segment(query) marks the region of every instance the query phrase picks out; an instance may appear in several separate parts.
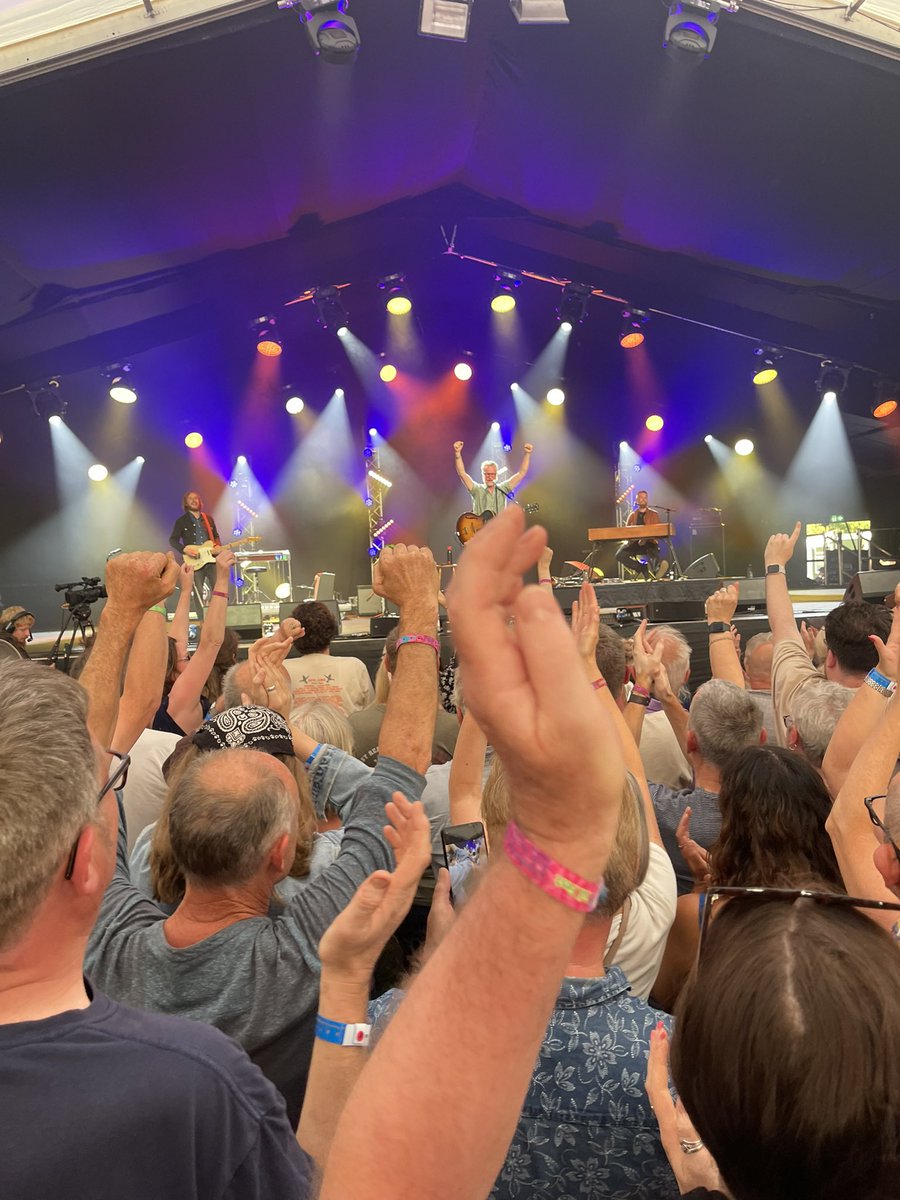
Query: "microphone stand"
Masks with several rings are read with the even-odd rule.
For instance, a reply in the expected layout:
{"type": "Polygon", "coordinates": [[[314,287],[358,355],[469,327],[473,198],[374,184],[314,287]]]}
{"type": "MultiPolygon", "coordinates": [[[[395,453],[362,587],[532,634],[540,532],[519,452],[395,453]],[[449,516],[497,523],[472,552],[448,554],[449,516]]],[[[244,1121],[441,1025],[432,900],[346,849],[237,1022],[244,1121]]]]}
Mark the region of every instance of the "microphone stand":
{"type": "Polygon", "coordinates": [[[669,553],[669,560],[676,573],[674,578],[679,579],[683,578],[683,572],[672,542],[671,533],[671,517],[673,512],[678,511],[662,505],[660,507],[666,515],[666,523],[669,527],[670,531],[669,535],[664,539],[668,547],[669,553]]]}

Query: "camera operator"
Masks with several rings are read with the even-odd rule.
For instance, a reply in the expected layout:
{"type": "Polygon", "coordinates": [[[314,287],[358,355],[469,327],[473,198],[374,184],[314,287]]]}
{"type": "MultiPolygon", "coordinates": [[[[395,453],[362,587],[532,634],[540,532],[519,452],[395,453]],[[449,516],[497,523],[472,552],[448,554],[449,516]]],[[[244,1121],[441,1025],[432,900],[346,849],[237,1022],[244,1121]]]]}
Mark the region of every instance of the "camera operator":
{"type": "Polygon", "coordinates": [[[0,641],[11,648],[12,653],[0,651],[0,661],[12,660],[13,656],[28,660],[29,655],[25,647],[27,642],[32,640],[32,628],[35,621],[34,614],[18,605],[13,605],[0,612],[0,641]]]}

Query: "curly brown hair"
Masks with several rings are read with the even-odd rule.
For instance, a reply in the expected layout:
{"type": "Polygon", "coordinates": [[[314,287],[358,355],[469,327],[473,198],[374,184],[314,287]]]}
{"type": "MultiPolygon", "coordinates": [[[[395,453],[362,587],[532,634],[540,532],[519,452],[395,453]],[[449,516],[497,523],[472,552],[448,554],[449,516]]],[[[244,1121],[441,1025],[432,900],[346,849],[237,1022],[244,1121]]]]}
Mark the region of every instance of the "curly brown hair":
{"type": "Polygon", "coordinates": [[[748,747],[736,753],[723,770],[719,799],[722,821],[718,838],[710,849],[711,882],[724,886],[801,886],[813,878],[842,892],[845,888],[829,835],[824,828],[833,801],[817,771],[800,755],[780,747],[765,745],[748,747]]]}
{"type": "Polygon", "coordinates": [[[301,623],[304,629],[304,636],[294,642],[295,651],[300,655],[320,652],[326,649],[337,634],[338,630],[337,622],[328,607],[320,601],[307,601],[300,604],[294,609],[292,616],[301,623]]]}

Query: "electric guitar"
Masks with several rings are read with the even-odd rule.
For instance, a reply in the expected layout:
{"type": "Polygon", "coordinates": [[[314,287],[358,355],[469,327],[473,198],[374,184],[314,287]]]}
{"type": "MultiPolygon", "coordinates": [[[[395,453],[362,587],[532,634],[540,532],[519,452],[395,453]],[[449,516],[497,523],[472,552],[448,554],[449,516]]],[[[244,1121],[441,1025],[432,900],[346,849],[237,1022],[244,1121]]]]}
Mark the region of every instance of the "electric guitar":
{"type": "MultiPolygon", "coordinates": [[[[466,512],[459,517],[456,523],[456,534],[461,544],[465,545],[495,514],[488,512],[477,515],[472,512],[466,512]]],[[[520,506],[527,515],[539,511],[539,504],[528,504],[520,506]]]]}
{"type": "Polygon", "coordinates": [[[247,543],[256,543],[261,540],[261,536],[250,536],[217,546],[211,539],[199,545],[185,546],[182,552],[186,563],[196,569],[200,568],[214,562],[217,554],[220,550],[232,548],[247,543]]]}

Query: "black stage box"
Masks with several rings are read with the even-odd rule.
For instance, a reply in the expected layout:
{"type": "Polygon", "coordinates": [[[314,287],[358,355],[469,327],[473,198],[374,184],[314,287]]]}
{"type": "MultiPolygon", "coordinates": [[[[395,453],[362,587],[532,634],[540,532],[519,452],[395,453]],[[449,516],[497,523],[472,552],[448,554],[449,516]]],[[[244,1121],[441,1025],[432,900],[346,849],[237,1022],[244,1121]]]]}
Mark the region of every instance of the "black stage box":
{"type": "Polygon", "coordinates": [[[894,592],[895,587],[900,581],[900,570],[860,571],[852,577],[844,595],[844,601],[863,600],[875,603],[882,603],[887,595],[894,592]]]}
{"type": "Polygon", "coordinates": [[[705,606],[702,600],[664,600],[649,600],[646,606],[646,616],[649,622],[663,622],[667,623],[700,620],[705,620],[705,606]]]}
{"type": "MultiPolygon", "coordinates": [[[[234,629],[240,638],[255,640],[262,636],[262,606],[258,602],[245,604],[228,605],[226,616],[226,627],[234,629]]],[[[204,610],[204,620],[207,618],[208,608],[204,610]]]]}

